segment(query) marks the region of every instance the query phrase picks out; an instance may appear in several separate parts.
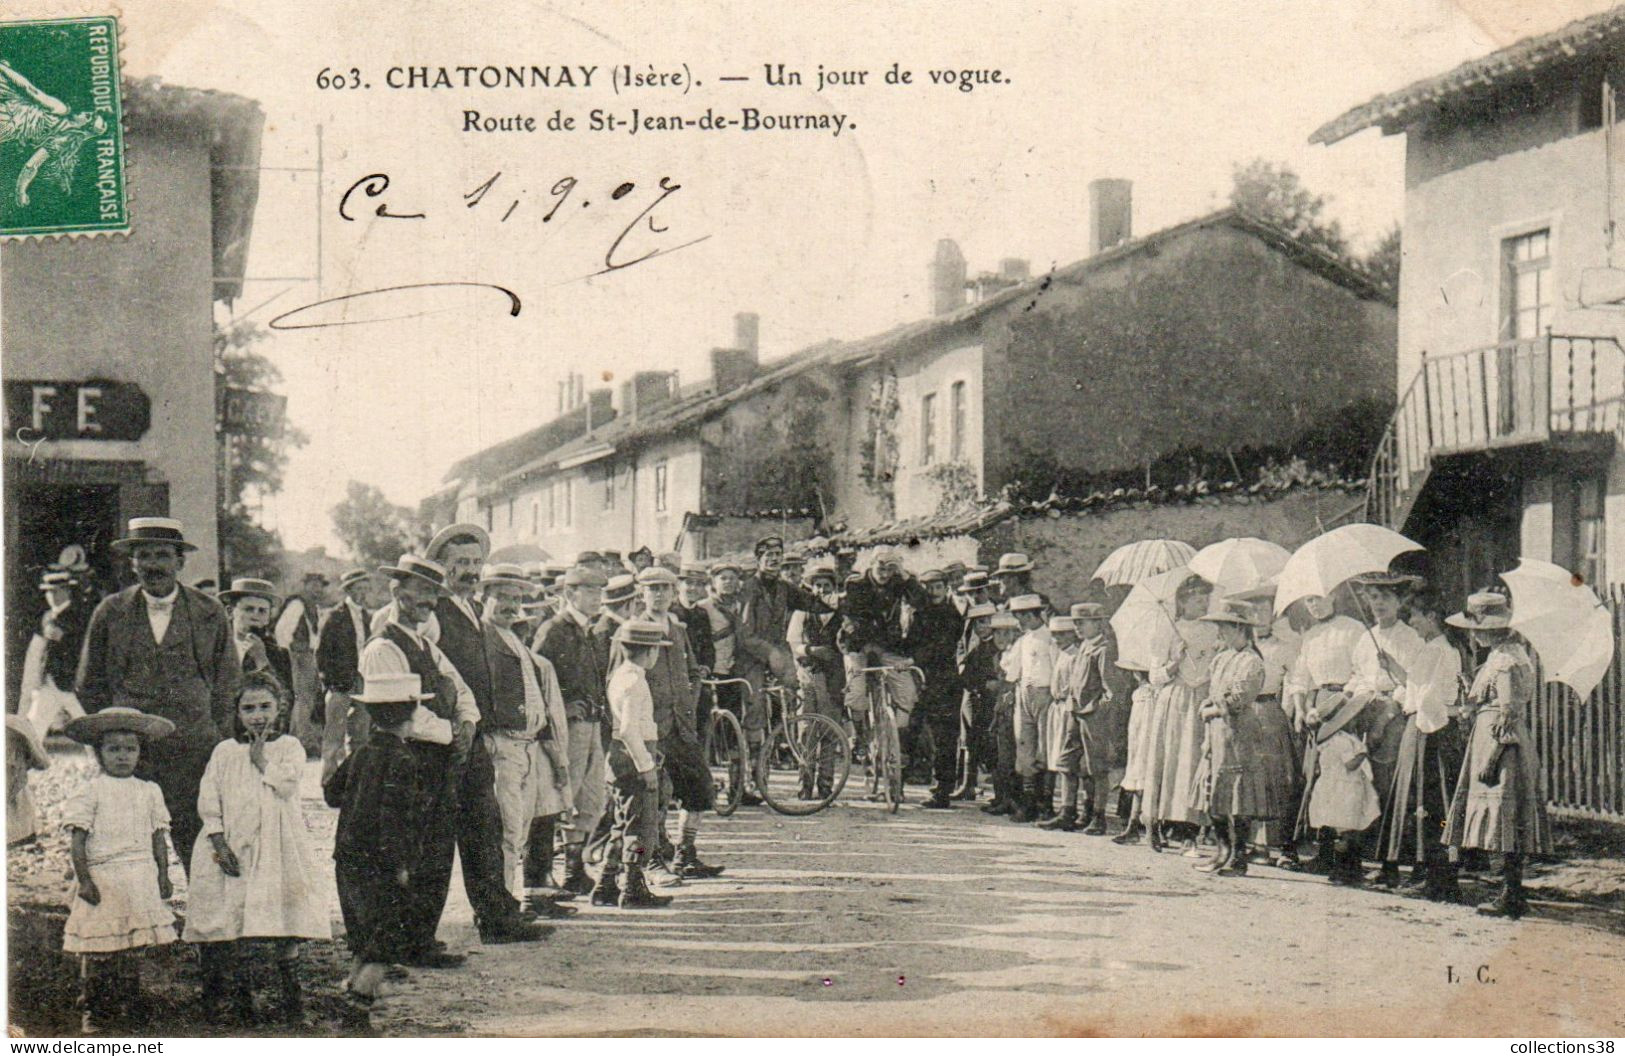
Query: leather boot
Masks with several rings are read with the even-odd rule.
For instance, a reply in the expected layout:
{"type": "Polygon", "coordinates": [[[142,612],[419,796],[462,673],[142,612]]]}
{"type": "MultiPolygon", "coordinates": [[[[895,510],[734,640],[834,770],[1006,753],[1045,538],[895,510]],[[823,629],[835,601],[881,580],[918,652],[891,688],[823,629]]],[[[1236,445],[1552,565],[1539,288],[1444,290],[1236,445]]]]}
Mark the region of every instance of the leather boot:
{"type": "Polygon", "coordinates": [[[980,808],[981,812],[992,815],[1007,815],[1012,807],[1007,780],[995,774],[993,781],[994,796],[989,803],[985,804],[980,808]]]}
{"type": "Polygon", "coordinates": [[[1124,845],[1139,843],[1146,826],[1137,818],[1136,818],[1129,821],[1122,832],[1112,838],[1113,844],[1124,845]]]}
{"type": "Polygon", "coordinates": [[[1054,799],[1055,773],[1046,771],[1039,775],[1036,796],[1036,818],[1040,821],[1047,821],[1055,817],[1054,799]]]}
{"type": "Polygon", "coordinates": [[[1518,919],[1526,913],[1527,906],[1522,887],[1522,855],[1514,852],[1508,852],[1503,857],[1501,890],[1495,899],[1477,906],[1477,911],[1480,915],[1504,917],[1510,919],[1518,919]]]}
{"type": "Polygon", "coordinates": [[[622,891],[619,881],[620,863],[606,863],[599,879],[591,892],[590,905],[602,907],[613,907],[618,905],[622,891]]]}
{"type": "Polygon", "coordinates": [[[621,892],[618,904],[620,908],[627,909],[660,908],[670,905],[673,900],[671,896],[655,895],[646,884],[641,865],[627,865],[625,871],[625,883],[621,892]]]}
{"type": "Polygon", "coordinates": [[[1104,810],[1097,809],[1093,812],[1093,817],[1089,825],[1083,830],[1086,835],[1100,836],[1107,834],[1107,816],[1104,810]]]}
{"type": "Polygon", "coordinates": [[[1245,876],[1248,870],[1248,849],[1245,837],[1245,827],[1238,833],[1231,833],[1228,839],[1229,849],[1228,859],[1216,871],[1216,875],[1234,877],[1245,876]]]}
{"type": "Polygon", "coordinates": [[[1231,835],[1227,829],[1216,825],[1214,831],[1215,843],[1214,852],[1195,867],[1196,871],[1207,873],[1218,873],[1230,862],[1233,855],[1231,835]]]}
{"type": "Polygon", "coordinates": [[[1035,805],[1037,797],[1037,777],[1029,775],[1019,775],[1013,778],[1015,801],[1008,816],[1013,823],[1029,823],[1035,819],[1035,805]]]}
{"type": "Polygon", "coordinates": [[[584,859],[584,844],[570,841],[565,847],[566,869],[562,887],[565,894],[560,896],[558,900],[563,901],[576,896],[591,894],[594,888],[593,882],[586,870],[584,859]]]}
{"type": "Polygon", "coordinates": [[[684,879],[708,879],[721,875],[726,867],[706,864],[698,856],[693,833],[685,833],[676,854],[672,868],[673,873],[684,879]]]}
{"type": "Polygon", "coordinates": [[[298,961],[278,961],[278,967],[281,1001],[281,1013],[283,1024],[290,1026],[304,1026],[305,1012],[302,989],[298,973],[298,961]]]}
{"type": "Polygon", "coordinates": [[[1075,804],[1064,804],[1061,810],[1048,820],[1041,821],[1037,824],[1038,828],[1051,831],[1062,831],[1069,832],[1076,831],[1078,827],[1078,813],[1075,804]]]}
{"type": "Polygon", "coordinates": [[[553,817],[535,819],[531,822],[526,855],[523,866],[524,886],[529,889],[542,888],[557,888],[552,872],[556,825],[553,817]]]}

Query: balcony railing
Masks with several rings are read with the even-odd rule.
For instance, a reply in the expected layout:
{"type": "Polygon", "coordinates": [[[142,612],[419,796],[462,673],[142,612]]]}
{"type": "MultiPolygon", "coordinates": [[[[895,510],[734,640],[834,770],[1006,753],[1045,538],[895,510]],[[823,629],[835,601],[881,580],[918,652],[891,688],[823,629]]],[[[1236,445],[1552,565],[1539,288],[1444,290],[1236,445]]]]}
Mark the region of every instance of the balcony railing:
{"type": "Polygon", "coordinates": [[[1368,479],[1366,519],[1399,529],[1437,456],[1548,442],[1554,433],[1599,433],[1620,435],[1625,394],[1625,352],[1616,338],[1604,336],[1548,336],[1493,345],[1444,356],[1424,356],[1421,368],[1405,390],[1375,454],[1368,479]]]}

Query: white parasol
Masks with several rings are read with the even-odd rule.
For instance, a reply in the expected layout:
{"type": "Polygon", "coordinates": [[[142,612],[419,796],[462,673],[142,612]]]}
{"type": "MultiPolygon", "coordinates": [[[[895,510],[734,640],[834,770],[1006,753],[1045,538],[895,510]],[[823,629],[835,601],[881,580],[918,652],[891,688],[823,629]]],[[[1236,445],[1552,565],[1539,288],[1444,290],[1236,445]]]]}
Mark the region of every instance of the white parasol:
{"type": "Polygon", "coordinates": [[[1203,548],[1189,562],[1189,569],[1214,585],[1215,592],[1225,596],[1259,591],[1267,586],[1272,586],[1291,556],[1290,551],[1272,542],[1250,536],[1223,540],[1203,548]]]}
{"type": "Polygon", "coordinates": [[[1523,558],[1515,570],[1501,574],[1511,593],[1512,616],[1510,626],[1528,641],[1539,657],[1546,679],[1568,684],[1584,699],[1594,690],[1613,661],[1616,647],[1612,616],[1593,591],[1569,571],[1546,561],[1523,558]]]}
{"type": "Polygon", "coordinates": [[[1274,610],[1281,614],[1295,601],[1315,595],[1327,596],[1341,583],[1360,575],[1386,572],[1394,558],[1402,553],[1424,549],[1421,545],[1383,526],[1365,523],[1342,526],[1308,541],[1289,558],[1279,575],[1274,610]]]}
{"type": "Polygon", "coordinates": [[[1194,548],[1182,541],[1166,539],[1146,539],[1127,544],[1113,551],[1096,569],[1093,576],[1107,586],[1136,584],[1145,579],[1186,565],[1195,553],[1194,548]]]}
{"type": "Polygon", "coordinates": [[[1120,661],[1138,664],[1149,669],[1165,662],[1178,632],[1174,621],[1175,599],[1178,589],[1192,574],[1188,568],[1180,567],[1143,579],[1135,584],[1109,621],[1116,639],[1120,661]]]}

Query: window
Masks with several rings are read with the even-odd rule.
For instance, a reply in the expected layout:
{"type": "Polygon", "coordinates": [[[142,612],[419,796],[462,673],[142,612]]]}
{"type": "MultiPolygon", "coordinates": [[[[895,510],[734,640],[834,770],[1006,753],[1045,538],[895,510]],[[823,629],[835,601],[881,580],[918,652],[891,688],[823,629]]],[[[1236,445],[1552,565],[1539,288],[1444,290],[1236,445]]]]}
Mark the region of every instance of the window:
{"type": "Polygon", "coordinates": [[[1573,537],[1574,571],[1584,578],[1585,582],[1601,592],[1604,584],[1605,510],[1605,489],[1600,479],[1593,477],[1574,481],[1573,537]]]}
{"type": "Polygon", "coordinates": [[[935,461],[936,455],[935,420],[935,393],[922,396],[920,417],[921,449],[920,461],[922,466],[929,466],[935,461]]]}
{"type": "Polygon", "coordinates": [[[531,534],[533,537],[540,534],[540,499],[532,499],[531,534]]]}
{"type": "Polygon", "coordinates": [[[549,529],[556,528],[558,523],[557,504],[557,489],[556,482],[549,482],[545,491],[547,506],[547,522],[549,529]]]}
{"type": "Polygon", "coordinates": [[[1553,310],[1553,279],[1549,228],[1502,241],[1503,274],[1503,307],[1502,340],[1524,340],[1541,336],[1551,323],[1553,310]]]}
{"type": "Polygon", "coordinates": [[[560,522],[565,527],[570,527],[573,522],[573,491],[574,477],[562,481],[561,498],[561,507],[560,522]]]}
{"type": "Polygon", "coordinates": [[[615,506],[615,473],[613,465],[607,463],[603,468],[604,479],[603,510],[613,510],[615,506]]]}
{"type": "Polygon", "coordinates": [[[494,505],[490,505],[485,508],[485,526],[488,533],[494,529],[494,505]]]}
{"type": "Polygon", "coordinates": [[[662,459],[654,466],[654,504],[656,512],[663,512],[667,510],[668,502],[668,466],[666,460],[662,459]]]}
{"type": "Polygon", "coordinates": [[[966,382],[958,381],[951,386],[950,395],[950,460],[958,461],[963,460],[966,425],[966,382]]]}

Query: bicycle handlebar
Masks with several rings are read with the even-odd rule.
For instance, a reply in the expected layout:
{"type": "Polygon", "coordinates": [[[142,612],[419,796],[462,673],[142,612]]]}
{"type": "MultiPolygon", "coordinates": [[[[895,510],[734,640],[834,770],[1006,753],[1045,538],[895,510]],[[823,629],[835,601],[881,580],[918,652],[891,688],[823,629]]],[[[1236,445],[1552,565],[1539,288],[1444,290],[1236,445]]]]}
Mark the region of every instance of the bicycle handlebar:
{"type": "Polygon", "coordinates": [[[715,687],[730,684],[738,684],[749,685],[748,680],[743,678],[724,678],[722,679],[701,679],[701,684],[715,687]]]}

